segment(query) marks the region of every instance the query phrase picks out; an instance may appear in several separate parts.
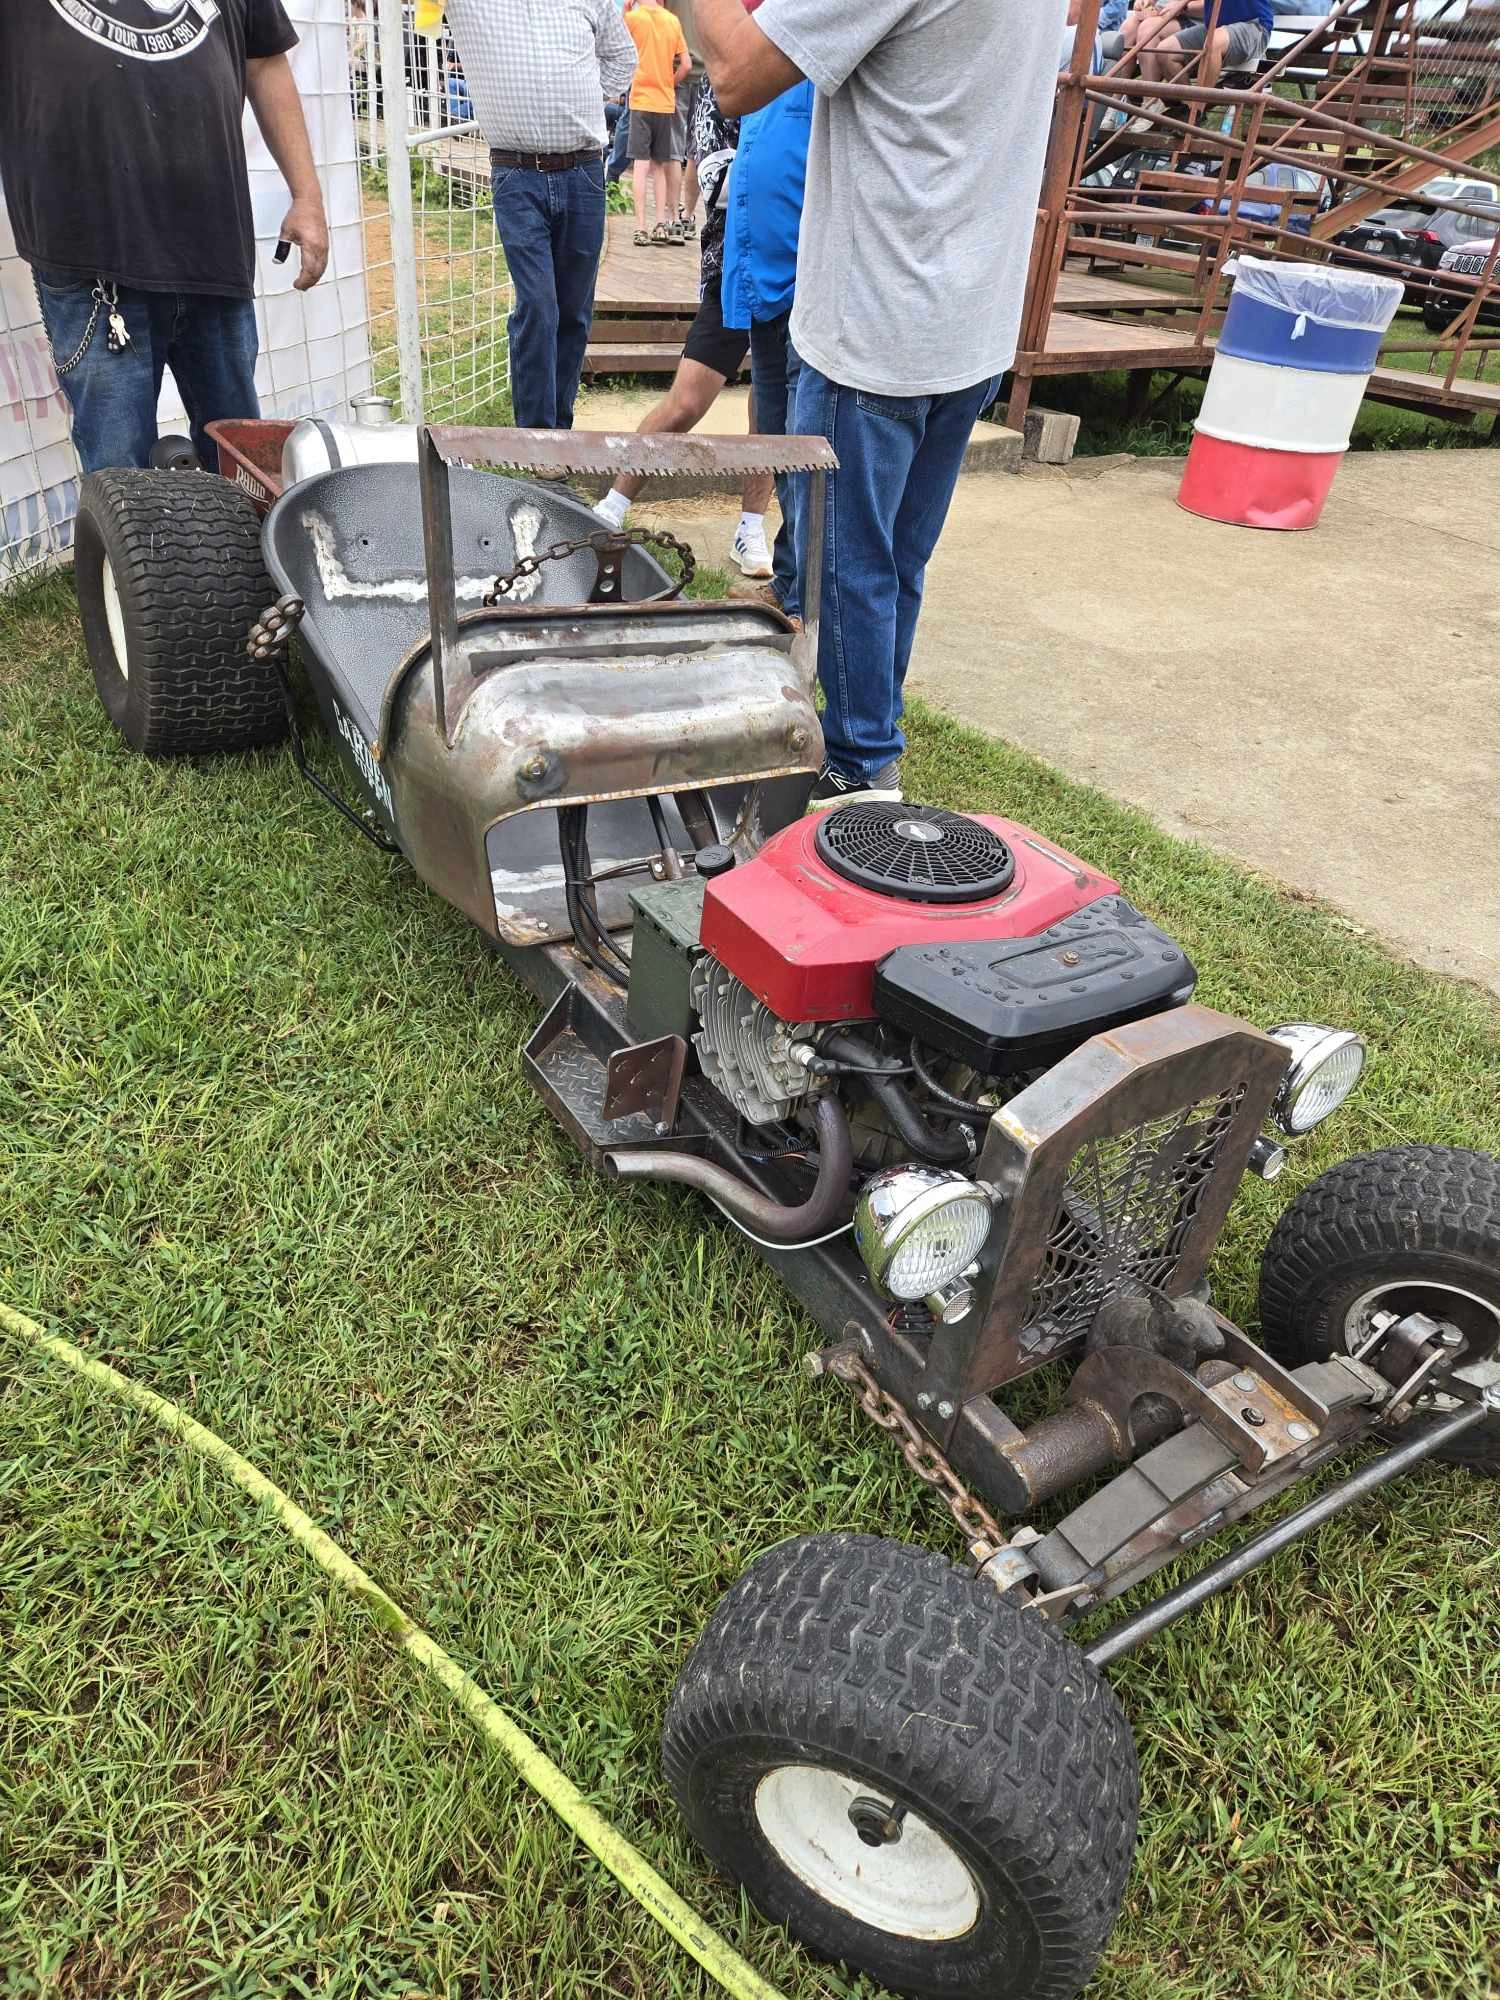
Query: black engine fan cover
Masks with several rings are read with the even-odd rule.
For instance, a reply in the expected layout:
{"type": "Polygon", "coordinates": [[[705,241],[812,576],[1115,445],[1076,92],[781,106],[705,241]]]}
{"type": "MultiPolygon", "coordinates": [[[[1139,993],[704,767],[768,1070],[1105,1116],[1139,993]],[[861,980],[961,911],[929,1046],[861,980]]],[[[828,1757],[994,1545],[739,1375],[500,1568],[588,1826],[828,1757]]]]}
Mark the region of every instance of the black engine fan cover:
{"type": "Polygon", "coordinates": [[[1196,971],[1182,948],[1121,896],[1103,896],[1040,934],[1006,939],[897,947],[875,969],[874,994],[878,1018],[985,1075],[1002,1074],[1058,1057],[1097,1031],[1188,1001],[1196,983],[1196,971]]]}
{"type": "Polygon", "coordinates": [[[864,888],[904,900],[937,903],[961,903],[985,900],[1003,892],[1014,878],[1015,860],[1004,840],[976,819],[935,807],[878,801],[855,801],[824,814],[814,837],[817,854],[837,875],[864,888]]]}

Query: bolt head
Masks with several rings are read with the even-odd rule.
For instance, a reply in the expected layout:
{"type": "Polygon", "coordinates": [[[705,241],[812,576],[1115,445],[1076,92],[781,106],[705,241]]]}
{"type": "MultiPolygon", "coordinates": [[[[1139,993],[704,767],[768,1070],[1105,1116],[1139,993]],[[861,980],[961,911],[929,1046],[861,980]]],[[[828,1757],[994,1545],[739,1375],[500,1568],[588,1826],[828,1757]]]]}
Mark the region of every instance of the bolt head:
{"type": "Polygon", "coordinates": [[[924,1411],[931,1409],[934,1399],[931,1392],[919,1392],[916,1400],[918,1409],[924,1411]]]}
{"type": "Polygon", "coordinates": [[[546,776],[548,766],[546,756],[542,753],[535,753],[521,766],[521,776],[531,782],[538,782],[546,776]]]}
{"type": "Polygon", "coordinates": [[[1252,1375],[1242,1371],[1232,1377],[1233,1386],[1243,1392],[1253,1392],[1257,1386],[1256,1378],[1252,1375]]]}
{"type": "Polygon", "coordinates": [[[950,1400],[946,1398],[939,1402],[937,1409],[938,1416],[945,1421],[951,1419],[955,1413],[955,1404],[950,1400]]]}
{"type": "Polygon", "coordinates": [[[1263,1427],[1266,1421],[1264,1413],[1253,1406],[1246,1405],[1241,1411],[1242,1420],[1253,1428],[1263,1427]]]}
{"type": "Polygon", "coordinates": [[[1287,1435],[1297,1442],[1303,1442],[1311,1440],[1316,1434],[1314,1428],[1309,1424],[1299,1421],[1292,1421],[1287,1426],[1287,1435]]]}

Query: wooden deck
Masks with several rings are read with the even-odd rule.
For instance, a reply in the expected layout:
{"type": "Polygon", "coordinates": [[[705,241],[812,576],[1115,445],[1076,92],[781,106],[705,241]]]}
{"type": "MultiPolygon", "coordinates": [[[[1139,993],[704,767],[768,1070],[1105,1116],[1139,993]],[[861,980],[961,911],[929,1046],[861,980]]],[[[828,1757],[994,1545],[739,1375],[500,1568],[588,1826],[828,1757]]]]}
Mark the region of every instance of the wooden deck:
{"type": "Polygon", "coordinates": [[[1057,310],[1051,315],[1044,352],[1037,360],[1035,373],[1051,375],[1090,372],[1096,370],[1185,369],[1206,368],[1212,359],[1212,345],[1179,328],[1147,320],[1122,321],[1057,310]]]}
{"type": "Polygon", "coordinates": [[[1451,413],[1456,409],[1473,415],[1491,413],[1500,427],[1500,374],[1482,379],[1458,376],[1449,388],[1444,389],[1442,373],[1378,367],[1372,373],[1367,394],[1373,400],[1429,414],[1451,413]]]}
{"type": "Polygon", "coordinates": [[[1181,292],[1129,280],[1101,276],[1091,272],[1065,269],[1060,273],[1054,299],[1055,306],[1064,310],[1104,311],[1121,310],[1144,311],[1177,311],[1193,307],[1193,300],[1181,292]]]}
{"type": "MultiPolygon", "coordinates": [[[[1167,318],[1194,308],[1190,294],[1155,283],[1066,267],[1060,274],[1044,352],[1036,368],[1037,375],[1062,375],[1104,370],[1206,370],[1212,361],[1213,338],[1199,341],[1190,329],[1167,318]]],[[[697,241],[671,248],[634,245],[631,217],[610,216],[596,290],[595,319],[585,359],[585,375],[633,374],[667,377],[676,370],[687,331],[699,303],[699,251],[697,241]]],[[[1500,376],[1480,381],[1461,378],[1445,393],[1440,376],[1378,367],[1371,379],[1370,394],[1375,400],[1433,412],[1458,406],[1472,414],[1490,412],[1500,421],[1500,376]]]]}
{"type": "MultiPolygon", "coordinates": [[[[683,341],[699,302],[699,254],[697,242],[674,248],[635,245],[631,217],[610,216],[596,290],[594,324],[584,363],[587,376],[623,373],[671,375],[680,359],[683,341]]],[[[1148,283],[1068,269],[1061,276],[1047,350],[1047,373],[1077,372],[1085,366],[1108,368],[1206,365],[1209,352],[1174,327],[1145,321],[1145,314],[1178,312],[1186,302],[1181,293],[1148,283]],[[1117,311],[1131,314],[1127,320],[1093,316],[1117,311]]]]}
{"type": "Polygon", "coordinates": [[[686,334],[699,305],[700,248],[696,239],[680,247],[636,246],[633,218],[614,214],[607,218],[605,247],[596,284],[594,320],[584,362],[585,377],[622,373],[670,375],[675,371],[686,334]]]}
{"type": "Polygon", "coordinates": [[[699,302],[699,247],[696,239],[680,247],[636,246],[633,241],[634,223],[630,216],[614,215],[607,217],[605,246],[596,286],[595,312],[598,319],[624,315],[682,316],[691,321],[699,302]]]}

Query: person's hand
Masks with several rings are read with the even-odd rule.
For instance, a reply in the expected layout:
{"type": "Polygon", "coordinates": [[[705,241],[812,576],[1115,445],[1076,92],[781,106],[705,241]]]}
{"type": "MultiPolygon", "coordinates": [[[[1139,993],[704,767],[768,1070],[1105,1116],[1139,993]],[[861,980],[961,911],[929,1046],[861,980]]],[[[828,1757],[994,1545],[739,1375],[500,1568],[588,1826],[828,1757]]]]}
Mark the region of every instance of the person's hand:
{"type": "Polygon", "coordinates": [[[282,240],[296,244],[299,251],[299,271],[293,287],[302,292],[316,285],[326,270],[329,252],[328,226],[321,198],[295,199],[280,227],[279,235],[282,240]]]}

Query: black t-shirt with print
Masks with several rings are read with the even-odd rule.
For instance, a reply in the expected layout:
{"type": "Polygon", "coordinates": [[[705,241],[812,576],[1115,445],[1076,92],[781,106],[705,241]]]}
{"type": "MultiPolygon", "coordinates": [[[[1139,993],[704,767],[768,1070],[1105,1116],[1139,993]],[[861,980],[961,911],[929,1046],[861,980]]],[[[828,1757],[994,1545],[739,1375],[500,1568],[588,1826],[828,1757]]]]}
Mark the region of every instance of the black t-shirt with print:
{"type": "Polygon", "coordinates": [[[246,60],[283,53],[298,41],[280,0],[0,0],[0,176],[18,247],[27,260],[45,268],[147,289],[244,296],[254,287],[254,239],[242,125],[246,60]]]}

